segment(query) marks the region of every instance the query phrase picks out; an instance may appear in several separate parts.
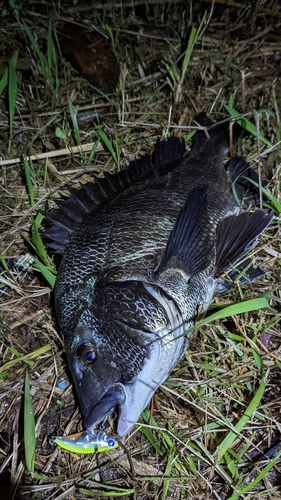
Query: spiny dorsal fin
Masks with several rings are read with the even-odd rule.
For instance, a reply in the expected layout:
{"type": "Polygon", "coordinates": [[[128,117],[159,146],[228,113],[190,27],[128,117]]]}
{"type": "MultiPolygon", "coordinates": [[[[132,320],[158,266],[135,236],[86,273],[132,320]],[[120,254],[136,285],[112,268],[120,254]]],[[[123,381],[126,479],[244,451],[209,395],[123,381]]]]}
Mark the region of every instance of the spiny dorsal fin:
{"type": "Polygon", "coordinates": [[[43,214],[51,222],[52,226],[47,228],[42,231],[44,237],[49,240],[48,245],[55,253],[62,254],[66,245],[68,244],[70,236],[75,230],[77,226],[87,214],[95,211],[98,207],[107,203],[111,199],[124,191],[140,182],[156,176],[161,176],[166,174],[178,166],[182,161],[185,150],[185,143],[175,137],[171,137],[157,143],[151,156],[147,154],[131,162],[124,170],[110,174],[106,173],[103,178],[95,178],[95,181],[84,185],[78,190],[68,187],[70,197],[57,203],[59,210],[49,210],[43,214]]]}
{"type": "Polygon", "coordinates": [[[248,212],[243,212],[238,215],[229,216],[222,220],[218,227],[217,234],[217,244],[216,267],[215,276],[217,277],[221,276],[224,272],[233,267],[235,263],[242,259],[257,243],[255,240],[260,233],[268,226],[272,219],[274,214],[272,211],[261,209],[259,209],[252,213],[248,212]]]}

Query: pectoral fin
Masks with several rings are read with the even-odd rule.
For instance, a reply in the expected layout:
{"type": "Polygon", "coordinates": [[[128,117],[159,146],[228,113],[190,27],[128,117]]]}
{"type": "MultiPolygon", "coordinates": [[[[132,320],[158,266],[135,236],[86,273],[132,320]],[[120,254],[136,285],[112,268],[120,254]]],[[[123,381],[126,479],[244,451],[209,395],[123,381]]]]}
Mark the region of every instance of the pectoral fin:
{"type": "Polygon", "coordinates": [[[217,277],[221,276],[224,272],[233,267],[235,263],[242,259],[257,243],[255,240],[260,233],[268,226],[272,219],[274,214],[270,211],[259,209],[252,213],[247,212],[243,212],[240,214],[227,217],[219,224],[217,232],[217,240],[216,269],[215,276],[217,277]]]}
{"type": "Polygon", "coordinates": [[[212,254],[212,239],[206,226],[207,194],[208,185],[202,185],[192,190],[179,214],[174,227],[171,232],[160,263],[157,273],[161,272],[164,268],[176,266],[188,271],[189,274],[197,273],[204,269],[209,262],[212,254]]]}

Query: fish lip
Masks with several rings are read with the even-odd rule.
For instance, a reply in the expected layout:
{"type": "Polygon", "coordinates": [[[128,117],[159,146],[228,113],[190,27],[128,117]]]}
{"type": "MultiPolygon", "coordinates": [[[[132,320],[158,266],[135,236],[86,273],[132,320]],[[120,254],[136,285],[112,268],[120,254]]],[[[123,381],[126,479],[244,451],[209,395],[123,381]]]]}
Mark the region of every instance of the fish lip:
{"type": "MultiPolygon", "coordinates": [[[[134,389],[135,383],[124,385],[120,383],[113,384],[104,395],[95,405],[84,419],[84,425],[87,432],[94,432],[98,424],[104,422],[108,416],[117,410],[118,414],[117,419],[117,432],[120,437],[122,437],[130,431],[138,419],[139,415],[134,413],[133,409],[135,405],[134,389]]],[[[144,407],[148,404],[150,398],[148,397],[145,402],[144,407]]],[[[155,387],[151,390],[152,394],[155,390],[155,387]]]]}
{"type": "MultiPolygon", "coordinates": [[[[120,437],[122,437],[130,431],[138,419],[139,415],[137,411],[136,414],[134,410],[135,406],[135,393],[134,388],[136,383],[138,388],[138,380],[135,380],[134,383],[126,385],[119,383],[112,385],[102,397],[95,405],[84,419],[84,425],[87,432],[91,433],[95,431],[99,423],[103,423],[109,415],[116,411],[118,412],[117,421],[117,432],[120,437]]],[[[144,407],[148,404],[150,397],[145,399],[144,407]]],[[[154,392],[156,387],[150,388],[149,393],[154,392]]]]}
{"type": "Polygon", "coordinates": [[[118,383],[111,386],[108,390],[102,397],[95,405],[84,419],[84,424],[87,431],[91,432],[96,428],[97,424],[105,420],[115,409],[118,405],[118,407],[124,404],[126,400],[126,393],[124,385],[120,383],[118,383]]]}

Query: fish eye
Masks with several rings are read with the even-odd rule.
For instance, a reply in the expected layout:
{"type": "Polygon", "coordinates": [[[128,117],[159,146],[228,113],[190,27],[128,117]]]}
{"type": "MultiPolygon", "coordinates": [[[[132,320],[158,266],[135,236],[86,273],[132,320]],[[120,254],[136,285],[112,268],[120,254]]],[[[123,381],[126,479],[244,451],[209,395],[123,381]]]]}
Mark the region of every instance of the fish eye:
{"type": "Polygon", "coordinates": [[[77,349],[76,354],[80,362],[84,365],[89,365],[94,361],[96,356],[95,351],[95,347],[90,341],[86,340],[84,340],[78,345],[77,349]]]}
{"type": "Polygon", "coordinates": [[[109,447],[111,447],[115,445],[115,443],[114,439],[110,438],[112,439],[109,439],[107,443],[109,447]]]}

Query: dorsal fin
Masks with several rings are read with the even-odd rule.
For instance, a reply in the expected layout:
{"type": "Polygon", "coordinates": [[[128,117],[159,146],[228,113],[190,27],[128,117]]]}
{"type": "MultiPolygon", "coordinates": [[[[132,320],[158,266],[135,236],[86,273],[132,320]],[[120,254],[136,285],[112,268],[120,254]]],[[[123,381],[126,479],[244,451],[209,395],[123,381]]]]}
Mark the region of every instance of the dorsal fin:
{"type": "Polygon", "coordinates": [[[150,178],[164,175],[173,170],[181,164],[185,150],[185,143],[175,137],[171,137],[156,144],[152,155],[146,154],[138,159],[132,161],[124,170],[110,174],[106,173],[103,178],[95,178],[95,181],[89,183],[84,185],[79,189],[68,187],[70,195],[67,199],[57,202],[59,209],[44,212],[45,217],[53,224],[42,231],[43,235],[48,241],[47,245],[55,253],[62,254],[66,245],[68,244],[70,236],[75,230],[77,226],[87,214],[95,211],[98,207],[108,203],[109,200],[140,182],[150,178]]]}

